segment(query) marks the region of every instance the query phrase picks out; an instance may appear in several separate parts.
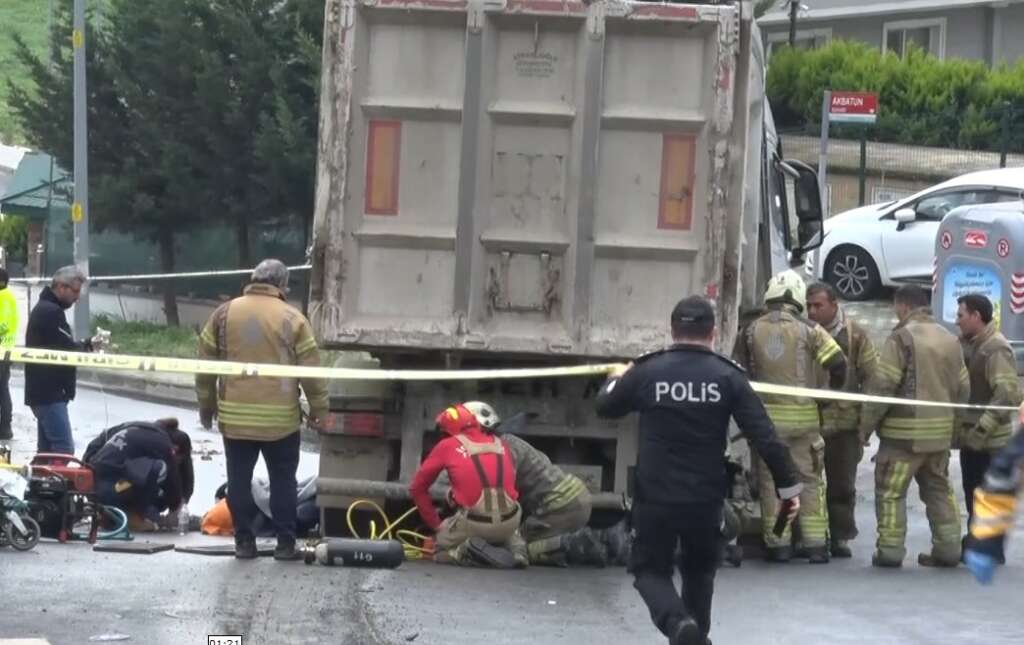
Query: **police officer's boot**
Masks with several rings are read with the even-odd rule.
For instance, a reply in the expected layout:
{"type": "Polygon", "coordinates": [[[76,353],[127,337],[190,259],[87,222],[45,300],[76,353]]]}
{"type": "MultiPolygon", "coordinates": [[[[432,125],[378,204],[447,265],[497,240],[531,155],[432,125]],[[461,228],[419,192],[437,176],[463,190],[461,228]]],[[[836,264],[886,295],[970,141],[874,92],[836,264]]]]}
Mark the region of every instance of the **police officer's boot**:
{"type": "Polygon", "coordinates": [[[669,639],[670,645],[702,645],[704,639],[696,622],[691,618],[685,618],[677,623],[671,631],[669,639]]]}

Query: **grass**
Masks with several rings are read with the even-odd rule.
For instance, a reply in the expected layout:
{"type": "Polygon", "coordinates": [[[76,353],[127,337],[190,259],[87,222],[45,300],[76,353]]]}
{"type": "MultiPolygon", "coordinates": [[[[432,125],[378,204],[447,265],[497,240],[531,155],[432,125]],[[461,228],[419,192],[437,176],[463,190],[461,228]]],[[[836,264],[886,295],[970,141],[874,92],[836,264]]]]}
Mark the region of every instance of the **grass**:
{"type": "Polygon", "coordinates": [[[196,358],[197,333],[189,327],[170,327],[146,322],[126,321],[106,316],[95,316],[92,321],[93,332],[98,327],[111,331],[111,342],[117,346],[117,353],[125,354],[182,358],[196,358]]]}
{"type": "Polygon", "coordinates": [[[20,35],[34,52],[40,55],[46,55],[48,43],[48,22],[49,4],[48,0],[0,0],[0,142],[7,144],[25,144],[24,136],[10,109],[8,102],[8,79],[20,86],[24,86],[30,82],[26,72],[16,61],[14,56],[15,46],[12,36],[16,34],[20,35]]]}

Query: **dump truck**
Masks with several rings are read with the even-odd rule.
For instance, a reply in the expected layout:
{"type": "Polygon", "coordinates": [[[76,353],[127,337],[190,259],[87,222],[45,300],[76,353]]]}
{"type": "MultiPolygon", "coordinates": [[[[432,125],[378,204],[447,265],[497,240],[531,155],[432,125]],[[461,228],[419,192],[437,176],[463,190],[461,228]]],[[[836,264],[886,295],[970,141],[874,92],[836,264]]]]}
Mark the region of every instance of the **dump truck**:
{"type": "MultiPolygon", "coordinates": [[[[757,307],[767,277],[801,261],[820,241],[823,211],[815,171],[798,161],[784,161],[764,92],[765,58],[749,2],[690,4],[556,0],[327,0],[325,20],[310,316],[323,348],[339,351],[336,365],[374,369],[447,369],[560,366],[630,359],[668,344],[669,312],[681,297],[700,293],[714,300],[720,319],[720,350],[730,352],[742,311],[757,307]]],[[[503,416],[527,413],[527,439],[591,486],[598,507],[621,508],[637,453],[636,420],[598,420],[591,404],[602,379],[568,378],[435,382],[337,381],[331,387],[335,427],[323,436],[318,499],[331,535],[334,515],[356,498],[400,499],[432,440],[435,414],[455,401],[486,400],[503,416]]]]}

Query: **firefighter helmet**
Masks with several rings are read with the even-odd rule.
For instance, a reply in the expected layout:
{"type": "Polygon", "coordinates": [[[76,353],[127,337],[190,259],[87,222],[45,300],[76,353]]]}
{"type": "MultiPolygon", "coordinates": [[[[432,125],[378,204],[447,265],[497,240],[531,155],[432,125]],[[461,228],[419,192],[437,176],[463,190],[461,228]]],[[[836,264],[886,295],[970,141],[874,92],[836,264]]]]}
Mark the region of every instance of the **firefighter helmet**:
{"type": "Polygon", "coordinates": [[[784,301],[798,307],[802,312],[805,307],[806,295],[806,284],[797,272],[790,269],[773,276],[769,281],[764,296],[765,302],[784,301]]]}
{"type": "Polygon", "coordinates": [[[501,423],[501,419],[492,406],[484,402],[478,401],[471,401],[463,404],[465,408],[471,412],[475,417],[480,426],[485,430],[492,431],[501,423]]]}
{"type": "Polygon", "coordinates": [[[466,430],[479,426],[476,416],[471,412],[462,404],[455,404],[445,409],[436,417],[435,421],[437,429],[449,435],[454,436],[459,435],[466,430]]]}

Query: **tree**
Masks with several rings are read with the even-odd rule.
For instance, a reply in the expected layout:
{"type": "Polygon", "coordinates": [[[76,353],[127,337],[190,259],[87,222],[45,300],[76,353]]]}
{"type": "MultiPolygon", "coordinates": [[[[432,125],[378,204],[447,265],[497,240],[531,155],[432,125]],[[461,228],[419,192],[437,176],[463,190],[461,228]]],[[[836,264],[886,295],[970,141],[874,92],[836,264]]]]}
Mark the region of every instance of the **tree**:
{"type": "MultiPolygon", "coordinates": [[[[199,54],[189,43],[190,17],[182,5],[156,0],[110,0],[108,17],[101,30],[92,19],[87,28],[88,109],[90,176],[90,223],[97,231],[113,228],[158,244],[162,272],[175,272],[175,234],[202,221],[206,209],[192,192],[195,184],[202,181],[190,165],[191,152],[201,139],[190,125],[195,82],[190,68],[199,54]]],[[[12,106],[33,144],[52,153],[63,166],[72,168],[71,80],[70,15],[67,4],[60,6],[55,17],[53,64],[49,65],[33,55],[20,40],[17,44],[17,57],[29,70],[37,91],[15,86],[11,88],[12,106]]],[[[163,281],[165,314],[169,325],[179,324],[174,280],[163,281]]]]}
{"type": "MultiPolygon", "coordinates": [[[[323,4],[315,0],[109,0],[102,24],[90,19],[88,44],[91,223],[99,230],[111,227],[158,244],[163,272],[174,272],[176,263],[175,235],[204,223],[225,222],[236,229],[239,266],[252,267],[251,230],[260,224],[285,219],[308,221],[312,212],[316,143],[316,97],[323,4]]],[[[19,41],[16,57],[28,70],[35,87],[11,87],[12,106],[33,144],[52,153],[63,166],[72,167],[70,14],[67,2],[57,9],[53,65],[46,64],[19,41]]],[[[174,281],[162,282],[168,324],[178,325],[174,281]]]]}

